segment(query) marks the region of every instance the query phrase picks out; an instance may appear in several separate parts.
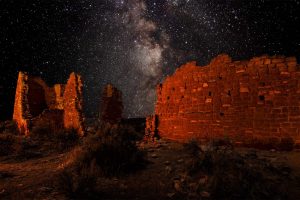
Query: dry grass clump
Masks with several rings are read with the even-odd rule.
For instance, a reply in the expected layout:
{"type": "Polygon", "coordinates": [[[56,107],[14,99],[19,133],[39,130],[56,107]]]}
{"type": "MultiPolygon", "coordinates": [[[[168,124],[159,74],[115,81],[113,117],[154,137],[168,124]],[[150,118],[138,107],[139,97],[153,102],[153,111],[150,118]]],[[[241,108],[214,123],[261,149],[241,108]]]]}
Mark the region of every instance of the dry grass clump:
{"type": "Polygon", "coordinates": [[[9,134],[0,134],[0,156],[6,156],[11,154],[15,152],[14,144],[15,145],[17,141],[17,140],[16,136],[9,134]]]}
{"type": "Polygon", "coordinates": [[[210,148],[206,151],[201,150],[195,142],[191,142],[188,146],[191,151],[192,158],[187,170],[187,177],[183,178],[185,182],[181,182],[182,193],[191,194],[198,198],[208,196],[212,199],[287,199],[286,189],[284,185],[284,181],[290,173],[290,168],[286,166],[274,166],[268,160],[259,159],[255,152],[252,152],[245,155],[240,154],[229,148],[210,148]],[[191,185],[193,186],[191,190],[191,185]]]}
{"type": "Polygon", "coordinates": [[[136,137],[132,131],[133,130],[122,126],[112,126],[114,127],[107,128],[103,130],[99,130],[95,135],[91,135],[87,137],[83,143],[82,148],[82,152],[77,156],[76,161],[76,166],[80,168],[89,168],[94,164],[98,169],[99,173],[105,176],[117,176],[134,171],[139,168],[145,163],[143,159],[143,153],[136,146],[135,141],[136,137]]]}
{"type": "Polygon", "coordinates": [[[89,199],[95,199],[99,197],[99,194],[96,187],[97,183],[97,177],[96,172],[92,171],[91,169],[83,168],[79,170],[66,168],[60,174],[58,180],[59,189],[64,192],[64,194],[68,197],[72,199],[84,199],[82,198],[89,199]]]}
{"type": "Polygon", "coordinates": [[[18,135],[19,133],[17,125],[15,122],[16,121],[11,120],[10,121],[0,122],[0,134],[5,134],[18,135]]]}
{"type": "Polygon", "coordinates": [[[80,143],[79,137],[76,130],[72,129],[63,129],[53,130],[49,124],[45,123],[38,123],[37,125],[33,127],[31,132],[30,134],[30,138],[35,141],[39,141],[40,145],[44,145],[44,146],[48,144],[50,148],[54,148],[59,151],[62,151],[70,149],[80,143]]]}
{"type": "Polygon", "coordinates": [[[64,167],[65,167],[60,177],[59,185],[62,185],[61,189],[69,196],[75,197],[79,198],[87,194],[99,196],[95,187],[98,178],[118,176],[133,172],[138,169],[144,166],[145,163],[144,158],[144,152],[142,152],[137,148],[135,143],[136,139],[132,130],[122,126],[117,125],[113,126],[109,125],[101,128],[104,128],[102,130],[98,130],[96,134],[87,136],[84,140],[81,146],[75,149],[71,156],[64,167]]]}

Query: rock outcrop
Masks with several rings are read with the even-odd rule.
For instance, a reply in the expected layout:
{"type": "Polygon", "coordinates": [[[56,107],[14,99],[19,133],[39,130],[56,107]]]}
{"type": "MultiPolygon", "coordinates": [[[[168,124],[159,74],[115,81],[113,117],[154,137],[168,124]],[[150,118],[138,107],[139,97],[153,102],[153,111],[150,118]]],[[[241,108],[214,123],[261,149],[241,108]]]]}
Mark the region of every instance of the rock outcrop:
{"type": "Polygon", "coordinates": [[[107,84],[109,85],[106,85],[103,91],[101,102],[100,116],[100,120],[104,122],[107,122],[112,124],[120,122],[122,118],[123,107],[122,98],[122,93],[115,87],[111,84],[107,84]]]}
{"type": "MultiPolygon", "coordinates": [[[[71,108],[70,101],[80,99],[79,101],[82,101],[82,97],[81,93],[73,95],[70,88],[74,88],[79,87],[74,85],[73,81],[69,81],[66,86],[62,84],[57,84],[52,87],[48,87],[46,83],[39,77],[35,77],[23,72],[19,72],[16,91],[15,98],[13,118],[16,122],[18,126],[19,130],[23,134],[28,135],[32,125],[36,123],[41,119],[54,122],[53,124],[57,127],[62,127],[64,113],[66,110],[68,114],[71,108]],[[66,93],[65,91],[65,87],[67,88],[66,93]]],[[[72,73],[69,80],[75,79],[72,77],[77,77],[79,76],[72,73]]],[[[82,113],[82,105],[77,107],[78,112],[82,113]]],[[[82,118],[77,118],[78,124],[82,123],[82,118]]],[[[81,129],[76,126],[77,127],[73,127],[78,129],[81,134],[81,129]]],[[[79,85],[82,85],[80,81],[79,85]]],[[[67,125],[65,123],[65,128],[67,125]]]]}
{"type": "MultiPolygon", "coordinates": [[[[218,138],[226,138],[234,141],[238,143],[246,143],[256,141],[277,144],[292,139],[295,143],[300,143],[300,67],[295,57],[273,56],[274,57],[266,56],[256,57],[248,61],[234,61],[227,55],[220,55],[211,61],[209,65],[202,67],[197,66],[195,62],[190,62],[178,68],[174,74],[166,78],[163,84],[157,85],[157,100],[155,110],[155,114],[158,118],[157,126],[153,126],[154,122],[147,122],[147,124],[153,124],[149,127],[153,132],[157,129],[161,137],[182,141],[186,141],[192,138],[207,140],[218,138]]],[[[155,120],[153,117],[148,120],[155,120]]]]}

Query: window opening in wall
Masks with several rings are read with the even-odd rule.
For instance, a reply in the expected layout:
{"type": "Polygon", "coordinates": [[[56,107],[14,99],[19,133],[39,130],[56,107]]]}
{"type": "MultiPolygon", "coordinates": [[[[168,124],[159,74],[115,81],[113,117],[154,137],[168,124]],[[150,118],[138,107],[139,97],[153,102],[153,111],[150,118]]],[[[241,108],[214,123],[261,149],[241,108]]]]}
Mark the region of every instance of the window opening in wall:
{"type": "Polygon", "coordinates": [[[222,112],[220,112],[220,116],[224,116],[224,113],[222,112]]]}
{"type": "Polygon", "coordinates": [[[265,100],[265,96],[263,95],[259,95],[259,99],[260,101],[264,101],[265,100]]]}
{"type": "Polygon", "coordinates": [[[212,94],[212,92],[210,90],[208,95],[211,96],[212,94]]]}
{"type": "Polygon", "coordinates": [[[266,85],[265,82],[260,82],[260,83],[261,86],[265,86],[266,85]]]}
{"type": "Polygon", "coordinates": [[[229,97],[230,95],[231,97],[231,91],[229,89],[227,93],[229,97]]]}

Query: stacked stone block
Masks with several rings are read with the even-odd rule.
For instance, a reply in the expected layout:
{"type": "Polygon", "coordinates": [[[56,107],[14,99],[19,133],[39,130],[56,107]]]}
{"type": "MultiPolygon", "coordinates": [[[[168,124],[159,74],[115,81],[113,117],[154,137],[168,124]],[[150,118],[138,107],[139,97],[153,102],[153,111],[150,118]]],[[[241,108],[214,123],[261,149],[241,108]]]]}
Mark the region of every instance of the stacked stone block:
{"type": "Polygon", "coordinates": [[[242,143],[257,140],[265,142],[279,142],[287,138],[292,138],[296,143],[300,143],[300,72],[299,67],[295,57],[273,56],[266,56],[256,57],[248,61],[234,61],[227,55],[219,55],[207,66],[201,67],[196,65],[196,62],[190,62],[177,69],[174,75],[170,76],[165,79],[164,83],[157,86],[157,100],[154,114],[158,116],[159,122],[157,128],[161,136],[166,138],[183,141],[193,138],[208,140],[216,138],[228,138],[237,142],[242,143]]]}
{"type": "Polygon", "coordinates": [[[72,73],[66,86],[62,84],[57,84],[52,87],[48,87],[46,83],[39,77],[32,76],[23,72],[19,72],[15,97],[13,120],[15,120],[18,126],[19,130],[23,134],[28,135],[32,126],[42,121],[48,124],[53,124],[57,128],[61,127],[77,129],[81,135],[83,131],[82,102],[82,85],[80,76],[72,73]]]}
{"type": "Polygon", "coordinates": [[[115,87],[111,84],[107,84],[104,88],[103,90],[101,102],[100,117],[101,121],[113,124],[120,122],[122,118],[123,109],[122,96],[122,92],[120,91],[115,87]]]}

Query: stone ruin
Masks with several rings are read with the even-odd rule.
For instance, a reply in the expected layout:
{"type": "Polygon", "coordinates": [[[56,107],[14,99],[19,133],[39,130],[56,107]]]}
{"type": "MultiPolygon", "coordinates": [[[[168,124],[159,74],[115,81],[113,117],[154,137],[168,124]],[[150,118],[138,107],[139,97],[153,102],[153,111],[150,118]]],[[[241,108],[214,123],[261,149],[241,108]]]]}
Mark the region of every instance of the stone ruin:
{"type": "Polygon", "coordinates": [[[83,87],[81,77],[74,73],[72,73],[66,85],[62,84],[57,84],[52,87],[48,87],[44,81],[39,77],[35,77],[23,72],[19,72],[15,97],[13,120],[16,121],[19,131],[23,134],[28,135],[31,128],[37,123],[41,122],[49,124],[56,130],[64,128],[73,128],[77,131],[79,135],[83,135],[84,131],[83,123],[82,100],[83,102],[82,87],[83,87]]]}
{"type": "Polygon", "coordinates": [[[196,65],[196,62],[190,62],[178,68],[172,76],[167,77],[163,83],[157,86],[157,99],[154,115],[147,118],[147,123],[146,132],[150,133],[157,131],[161,137],[181,141],[187,141],[191,139],[204,140],[209,140],[218,138],[231,140],[238,144],[245,144],[257,141],[264,143],[272,143],[276,145],[282,142],[291,140],[297,144],[300,144],[300,67],[295,57],[273,56],[267,56],[255,57],[249,61],[234,61],[227,55],[222,54],[213,59],[209,65],[201,67],[196,65]],[[153,121],[158,119],[158,123],[153,121]]]}
{"type": "Polygon", "coordinates": [[[122,98],[122,93],[115,87],[111,84],[107,84],[104,88],[102,95],[100,110],[100,119],[102,122],[106,122],[112,124],[114,124],[120,122],[122,118],[123,107],[122,98]]]}

